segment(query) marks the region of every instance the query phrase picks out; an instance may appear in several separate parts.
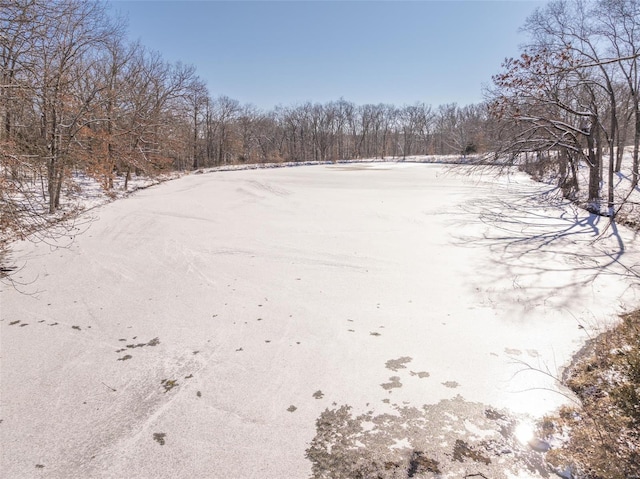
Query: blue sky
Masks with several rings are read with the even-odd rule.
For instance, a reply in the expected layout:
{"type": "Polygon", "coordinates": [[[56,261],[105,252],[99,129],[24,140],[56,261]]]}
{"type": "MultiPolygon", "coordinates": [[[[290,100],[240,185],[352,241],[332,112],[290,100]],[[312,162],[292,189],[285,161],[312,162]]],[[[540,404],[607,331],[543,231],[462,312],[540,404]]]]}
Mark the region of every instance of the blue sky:
{"type": "Polygon", "coordinates": [[[113,9],[128,17],[130,38],[160,52],[166,61],[194,64],[200,77],[206,81],[212,96],[224,95],[266,110],[279,104],[287,106],[309,101],[322,103],[343,98],[357,104],[390,103],[398,106],[423,102],[433,105],[456,102],[461,105],[482,101],[482,87],[490,83],[491,75],[497,73],[504,58],[517,55],[519,45],[526,41],[526,36],[518,31],[528,15],[544,2],[522,0],[500,1],[248,1],[134,1],[112,0],[113,9]]]}

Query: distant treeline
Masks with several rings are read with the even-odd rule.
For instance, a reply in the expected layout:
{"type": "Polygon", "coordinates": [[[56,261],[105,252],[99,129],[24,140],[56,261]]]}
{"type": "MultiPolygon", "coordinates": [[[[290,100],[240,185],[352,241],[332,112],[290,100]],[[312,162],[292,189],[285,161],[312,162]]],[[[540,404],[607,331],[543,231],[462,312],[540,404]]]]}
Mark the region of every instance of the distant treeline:
{"type": "Polygon", "coordinates": [[[485,105],[459,107],[454,104],[433,108],[422,103],[399,107],[391,105],[356,105],[343,99],[325,104],[309,103],[263,111],[225,96],[213,96],[193,66],[166,63],[159,54],[128,40],[123,21],[113,17],[102,2],[65,0],[0,0],[0,146],[5,174],[26,168],[41,173],[47,184],[48,210],[54,213],[60,204],[60,190],[71,168],[83,170],[99,179],[107,189],[112,188],[114,175],[172,169],[179,170],[242,162],[325,161],[355,158],[475,152],[487,148],[484,127],[488,114],[485,105]]]}
{"type": "Polygon", "coordinates": [[[532,15],[524,26],[532,38],[520,58],[506,61],[484,103],[469,106],[416,104],[400,106],[380,104],[357,105],[344,99],[322,104],[310,102],[263,111],[222,95],[213,95],[192,66],[165,62],[160,54],[128,40],[124,21],[114,16],[103,2],[91,0],[0,0],[0,183],[3,207],[0,226],[11,227],[11,215],[20,208],[13,198],[28,193],[21,183],[25,176],[40,182],[47,211],[54,214],[60,205],[61,191],[71,170],[80,170],[98,179],[109,191],[117,174],[128,178],[132,172],[151,174],[158,171],[195,169],[226,164],[394,157],[422,154],[457,155],[488,152],[520,162],[522,153],[527,153],[527,169],[554,170],[566,196],[575,195],[579,185],[575,174],[583,164],[592,169],[588,200],[598,203],[603,177],[621,169],[623,145],[633,143],[633,179],[637,184],[640,125],[638,56],[640,49],[640,0],[551,1],[532,15]],[[610,152],[610,164],[604,158],[610,152]]]}

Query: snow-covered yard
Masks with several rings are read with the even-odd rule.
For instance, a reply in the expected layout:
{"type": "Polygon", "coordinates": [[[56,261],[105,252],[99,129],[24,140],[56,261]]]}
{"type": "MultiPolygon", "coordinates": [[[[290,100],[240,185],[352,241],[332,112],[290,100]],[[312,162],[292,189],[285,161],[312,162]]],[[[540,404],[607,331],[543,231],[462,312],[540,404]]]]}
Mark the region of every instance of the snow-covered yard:
{"type": "Polygon", "coordinates": [[[60,238],[60,248],[25,242],[13,246],[13,259],[20,268],[13,286],[1,286],[1,469],[7,477],[110,477],[269,478],[338,477],[349,472],[326,473],[355,457],[393,477],[454,477],[475,471],[497,477],[543,477],[540,453],[516,441],[517,422],[540,416],[566,401],[553,378],[587,340],[622,311],[638,307],[638,289],[624,267],[640,263],[640,251],[632,231],[607,227],[607,220],[570,207],[535,200],[546,187],[517,174],[509,177],[462,176],[442,166],[410,163],[360,163],[222,172],[185,176],[91,211],[94,221],[76,236],[60,238]],[[343,452],[331,442],[338,435],[349,440],[343,452]]]}

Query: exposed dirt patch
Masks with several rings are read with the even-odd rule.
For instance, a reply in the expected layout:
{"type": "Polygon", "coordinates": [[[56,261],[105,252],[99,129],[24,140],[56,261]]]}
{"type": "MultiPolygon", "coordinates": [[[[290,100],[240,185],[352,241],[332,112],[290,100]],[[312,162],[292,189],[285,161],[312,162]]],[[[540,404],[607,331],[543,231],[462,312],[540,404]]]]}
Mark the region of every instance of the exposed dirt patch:
{"type": "Polygon", "coordinates": [[[407,364],[412,361],[412,358],[407,356],[389,360],[384,364],[386,368],[396,372],[400,369],[405,369],[407,364]]]}
{"type": "Polygon", "coordinates": [[[386,390],[389,390],[402,387],[402,383],[400,381],[400,377],[396,376],[393,376],[389,378],[389,382],[387,383],[383,383],[382,382],[381,387],[386,390]]]}

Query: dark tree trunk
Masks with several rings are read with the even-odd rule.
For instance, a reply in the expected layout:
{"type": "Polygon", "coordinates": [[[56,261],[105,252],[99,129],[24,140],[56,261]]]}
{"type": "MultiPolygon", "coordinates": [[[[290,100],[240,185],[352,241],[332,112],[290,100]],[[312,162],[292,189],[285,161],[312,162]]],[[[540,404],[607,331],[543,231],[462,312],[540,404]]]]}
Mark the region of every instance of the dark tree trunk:
{"type": "Polygon", "coordinates": [[[589,182],[588,195],[589,209],[599,213],[600,190],[601,168],[599,159],[595,149],[594,140],[594,136],[595,122],[593,120],[591,130],[587,136],[588,157],[589,169],[589,182]]]}

